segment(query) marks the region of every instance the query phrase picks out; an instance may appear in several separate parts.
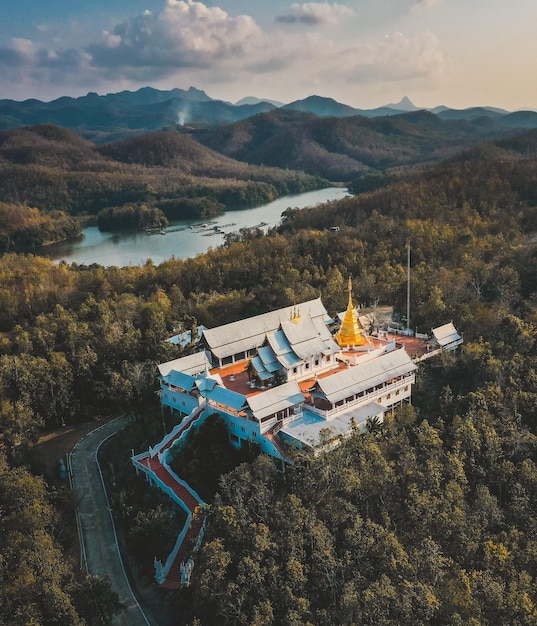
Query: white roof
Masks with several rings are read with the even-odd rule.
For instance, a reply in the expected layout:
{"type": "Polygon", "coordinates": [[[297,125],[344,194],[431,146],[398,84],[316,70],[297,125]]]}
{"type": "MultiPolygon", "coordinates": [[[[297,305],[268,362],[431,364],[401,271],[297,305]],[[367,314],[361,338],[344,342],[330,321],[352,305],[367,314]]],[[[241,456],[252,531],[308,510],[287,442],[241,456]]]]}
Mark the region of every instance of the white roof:
{"type": "Polygon", "coordinates": [[[298,308],[302,317],[309,315],[312,319],[318,318],[324,322],[330,320],[322,301],[318,298],[303,303],[298,306],[291,306],[228,324],[204,331],[204,338],[212,352],[219,358],[224,358],[245,351],[254,349],[262,345],[267,334],[276,331],[282,321],[288,320],[295,314],[298,308]]]}
{"type": "Polygon", "coordinates": [[[271,415],[277,412],[301,403],[305,399],[296,381],[291,381],[247,398],[247,402],[251,409],[254,416],[258,419],[271,415]]]}
{"type": "Polygon", "coordinates": [[[461,340],[461,336],[460,336],[452,323],[448,323],[444,325],[439,327],[432,330],[433,335],[438,343],[442,347],[461,340]]]}
{"type": "Polygon", "coordinates": [[[160,364],[158,367],[160,373],[163,377],[168,375],[173,370],[181,372],[186,374],[193,375],[203,372],[206,368],[210,368],[211,365],[204,350],[189,356],[180,358],[160,364]]]}
{"type": "Polygon", "coordinates": [[[383,383],[391,379],[415,371],[417,367],[403,348],[381,355],[376,358],[317,380],[317,386],[330,402],[334,403],[383,383]]]}
{"type": "Polygon", "coordinates": [[[328,329],[326,327],[326,333],[321,334],[318,327],[310,317],[306,316],[295,322],[288,320],[283,321],[281,325],[282,330],[294,352],[303,360],[315,355],[322,354],[329,354],[339,352],[340,348],[333,339],[328,329]]]}
{"type": "Polygon", "coordinates": [[[367,419],[376,417],[382,418],[386,409],[377,403],[371,403],[355,407],[328,420],[324,419],[310,411],[304,410],[303,417],[282,428],[281,432],[295,440],[302,442],[310,446],[315,447],[322,443],[323,439],[323,434],[329,430],[332,437],[349,435],[355,427],[364,430],[367,419]]]}

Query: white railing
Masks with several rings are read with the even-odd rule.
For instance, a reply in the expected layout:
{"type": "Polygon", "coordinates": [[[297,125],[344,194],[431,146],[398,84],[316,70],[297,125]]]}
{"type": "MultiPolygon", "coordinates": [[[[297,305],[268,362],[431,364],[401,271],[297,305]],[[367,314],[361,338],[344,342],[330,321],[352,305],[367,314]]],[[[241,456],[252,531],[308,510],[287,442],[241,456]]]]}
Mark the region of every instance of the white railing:
{"type": "MultiPolygon", "coordinates": [[[[279,420],[275,417],[271,420],[260,425],[261,433],[262,437],[268,434],[274,434],[282,428],[303,417],[303,412],[302,405],[295,407],[295,412],[281,420],[279,420]],[[274,428],[277,426],[277,429],[274,428]]],[[[309,404],[305,406],[309,408],[309,404]]]]}
{"type": "Polygon", "coordinates": [[[455,341],[442,347],[437,348],[428,352],[421,356],[412,360],[415,362],[420,362],[437,355],[443,352],[448,352],[463,344],[463,338],[455,341]]]}
{"type": "Polygon", "coordinates": [[[413,362],[417,363],[428,359],[441,353],[442,352],[442,348],[438,348],[434,350],[432,350],[420,356],[413,359],[413,362]]]}
{"type": "Polygon", "coordinates": [[[395,382],[385,386],[379,389],[364,393],[364,395],[359,398],[328,410],[323,410],[318,408],[313,405],[307,405],[308,410],[326,419],[328,419],[336,415],[347,412],[350,408],[374,401],[386,394],[404,388],[404,386],[412,384],[415,382],[415,375],[413,374],[395,382]]]}
{"type": "Polygon", "coordinates": [[[164,583],[171,567],[175,560],[192,522],[192,514],[189,514],[186,520],[182,530],[177,539],[173,549],[167,558],[164,564],[160,561],[156,559],[154,560],[155,570],[155,579],[158,584],[164,583]]]}
{"type": "MultiPolygon", "coordinates": [[[[156,559],[154,560],[155,572],[155,579],[159,585],[164,583],[181,547],[192,522],[192,515],[189,515],[181,533],[178,538],[172,551],[164,564],[156,559]]],[[[189,586],[191,573],[194,565],[194,561],[191,555],[187,562],[180,563],[181,581],[181,586],[189,586]]],[[[206,518],[204,518],[192,549],[192,554],[198,551],[202,543],[205,532],[206,522],[206,518]]]]}
{"type": "Polygon", "coordinates": [[[204,401],[202,404],[194,408],[189,415],[173,428],[171,432],[166,435],[155,447],[149,447],[149,453],[152,458],[168,445],[176,436],[179,441],[183,435],[182,431],[186,431],[193,421],[197,419],[201,413],[206,408],[206,404],[204,401]]]}
{"type": "Polygon", "coordinates": [[[412,329],[404,328],[406,329],[401,329],[388,326],[387,331],[390,333],[398,335],[406,336],[410,336],[410,337],[414,336],[414,332],[412,329]]]}
{"type": "MultiPolygon", "coordinates": [[[[153,458],[157,456],[158,461],[176,483],[181,486],[204,508],[205,504],[198,494],[190,486],[187,482],[178,477],[167,463],[168,454],[172,447],[187,434],[193,422],[202,414],[207,404],[203,403],[200,407],[196,407],[187,418],[180,423],[153,448],[149,447],[149,451],[130,457],[136,469],[140,469],[148,476],[150,483],[155,485],[169,497],[183,508],[188,515],[182,530],[177,539],[173,549],[164,563],[156,559],[154,560],[155,570],[155,579],[159,585],[164,583],[175,560],[192,522],[192,513],[190,509],[173,488],[167,485],[158,477],[150,466],[143,463],[141,459],[153,458]],[[169,446],[172,440],[173,444],[169,446]]],[[[201,529],[195,544],[198,548],[203,536],[201,529]]],[[[193,561],[188,571],[191,572],[193,561]]],[[[205,519],[202,528],[204,532],[205,519]]]]}

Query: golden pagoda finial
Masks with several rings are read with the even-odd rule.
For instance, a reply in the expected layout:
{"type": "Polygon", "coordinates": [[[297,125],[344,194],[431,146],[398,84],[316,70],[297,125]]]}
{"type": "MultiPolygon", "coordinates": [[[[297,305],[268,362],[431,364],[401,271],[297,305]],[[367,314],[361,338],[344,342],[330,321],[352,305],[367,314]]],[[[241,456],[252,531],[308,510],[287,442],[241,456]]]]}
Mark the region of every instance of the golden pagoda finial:
{"type": "Polygon", "coordinates": [[[355,312],[352,300],[352,280],[349,275],[348,284],[349,297],[347,309],[339,332],[335,336],[336,342],[342,347],[347,347],[351,348],[357,346],[361,346],[366,344],[366,340],[364,331],[355,312]]]}

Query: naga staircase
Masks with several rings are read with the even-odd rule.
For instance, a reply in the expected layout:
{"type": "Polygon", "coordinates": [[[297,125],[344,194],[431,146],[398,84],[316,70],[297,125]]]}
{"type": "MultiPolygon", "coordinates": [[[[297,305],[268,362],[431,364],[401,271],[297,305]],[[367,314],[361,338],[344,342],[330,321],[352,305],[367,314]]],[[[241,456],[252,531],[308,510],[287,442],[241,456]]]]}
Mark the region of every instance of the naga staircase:
{"type": "Polygon", "coordinates": [[[133,456],[131,460],[137,472],[144,472],[150,484],[157,486],[184,509],[187,514],[187,519],[172,551],[164,564],[155,559],[156,580],[161,588],[174,589],[189,585],[191,572],[193,567],[193,553],[198,549],[203,537],[205,526],[205,504],[196,492],[184,481],[176,475],[168,464],[168,454],[172,446],[186,436],[193,424],[199,425],[205,416],[205,404],[197,408],[168,434],[154,448],[150,446],[149,451],[133,456]]]}

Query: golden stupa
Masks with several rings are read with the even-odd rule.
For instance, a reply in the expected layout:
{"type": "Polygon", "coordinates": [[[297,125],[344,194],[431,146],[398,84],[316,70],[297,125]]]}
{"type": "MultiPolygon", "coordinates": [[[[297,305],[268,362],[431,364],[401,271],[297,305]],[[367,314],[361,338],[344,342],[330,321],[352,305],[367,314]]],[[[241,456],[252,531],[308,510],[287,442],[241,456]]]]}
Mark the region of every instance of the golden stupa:
{"type": "Polygon", "coordinates": [[[335,339],[341,348],[346,348],[344,347],[352,348],[358,346],[362,346],[367,344],[364,330],[360,323],[355,311],[352,300],[352,287],[351,278],[349,277],[348,285],[349,297],[347,309],[339,332],[335,334],[335,339]]]}

